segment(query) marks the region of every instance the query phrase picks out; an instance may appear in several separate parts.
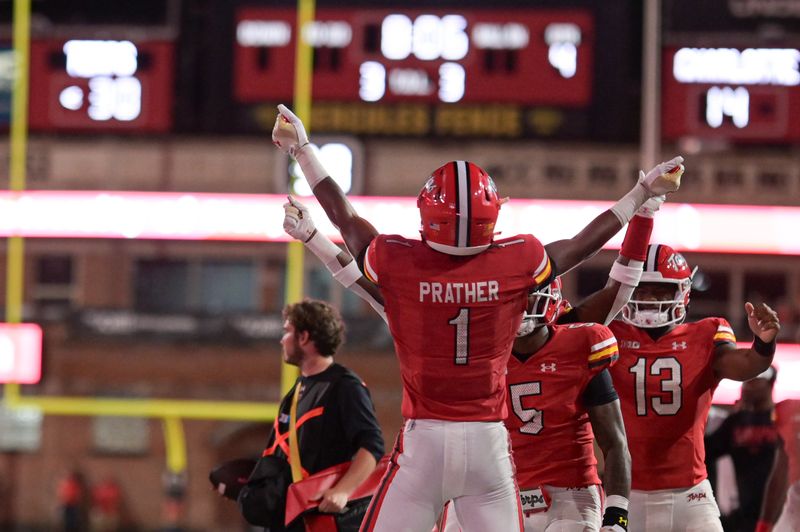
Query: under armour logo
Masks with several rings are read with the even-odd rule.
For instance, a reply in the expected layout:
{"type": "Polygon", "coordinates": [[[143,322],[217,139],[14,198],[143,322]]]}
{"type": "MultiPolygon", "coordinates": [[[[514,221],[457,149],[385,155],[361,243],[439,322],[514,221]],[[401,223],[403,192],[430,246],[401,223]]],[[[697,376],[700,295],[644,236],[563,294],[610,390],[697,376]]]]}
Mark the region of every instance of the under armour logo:
{"type": "Polygon", "coordinates": [[[556,363],[549,363],[551,364],[542,363],[540,366],[540,370],[543,372],[555,372],[556,370],[556,363]]]}
{"type": "Polygon", "coordinates": [[[679,342],[675,341],[672,344],[672,349],[675,350],[682,349],[686,349],[687,347],[687,342],[683,341],[679,342]]]}

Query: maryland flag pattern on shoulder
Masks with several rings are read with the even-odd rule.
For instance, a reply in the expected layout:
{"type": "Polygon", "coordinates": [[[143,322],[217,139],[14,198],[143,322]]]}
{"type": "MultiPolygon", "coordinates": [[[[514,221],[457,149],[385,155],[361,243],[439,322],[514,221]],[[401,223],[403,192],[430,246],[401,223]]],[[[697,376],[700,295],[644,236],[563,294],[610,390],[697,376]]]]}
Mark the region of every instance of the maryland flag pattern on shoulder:
{"type": "Polygon", "coordinates": [[[713,338],[713,341],[716,347],[717,346],[724,343],[731,343],[736,344],[736,339],[735,334],[730,325],[726,320],[720,318],[716,333],[713,338]]]}
{"type": "Polygon", "coordinates": [[[611,365],[616,362],[619,357],[619,352],[616,337],[612,336],[594,344],[590,348],[590,353],[588,359],[589,368],[595,369],[604,366],[611,365]]]}

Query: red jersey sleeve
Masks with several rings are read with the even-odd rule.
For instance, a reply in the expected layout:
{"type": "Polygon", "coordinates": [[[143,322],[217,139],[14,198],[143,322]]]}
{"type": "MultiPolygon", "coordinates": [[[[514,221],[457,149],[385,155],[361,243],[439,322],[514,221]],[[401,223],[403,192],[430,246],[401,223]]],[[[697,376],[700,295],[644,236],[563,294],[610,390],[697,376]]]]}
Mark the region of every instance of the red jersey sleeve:
{"type": "Polygon", "coordinates": [[[610,329],[603,325],[592,323],[585,324],[574,324],[569,327],[575,327],[583,325],[587,327],[587,337],[589,345],[587,363],[592,374],[596,374],[607,368],[613,366],[619,360],[619,352],[616,338],[610,329]]]}
{"type": "Polygon", "coordinates": [[[530,235],[532,242],[530,249],[532,250],[533,264],[535,268],[532,275],[535,287],[549,284],[555,277],[555,272],[549,257],[544,247],[539,240],[530,235]]]}
{"type": "Polygon", "coordinates": [[[370,242],[364,255],[363,272],[367,278],[369,280],[379,286],[378,265],[378,258],[377,248],[380,238],[376,237],[370,242]]]}
{"type": "Polygon", "coordinates": [[[729,322],[723,318],[714,318],[717,323],[717,328],[713,338],[714,346],[717,347],[723,344],[732,344],[734,347],[736,343],[736,336],[729,322]]]}

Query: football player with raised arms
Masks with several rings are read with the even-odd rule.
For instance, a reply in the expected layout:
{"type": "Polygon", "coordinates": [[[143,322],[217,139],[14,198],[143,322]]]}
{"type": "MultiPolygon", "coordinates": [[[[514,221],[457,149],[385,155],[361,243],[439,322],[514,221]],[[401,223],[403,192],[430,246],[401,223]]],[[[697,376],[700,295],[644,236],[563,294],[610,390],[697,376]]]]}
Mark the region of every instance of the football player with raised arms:
{"type": "Polygon", "coordinates": [[[685,324],[693,273],[682,255],[666,245],[651,244],[648,248],[641,280],[630,301],[610,327],[618,340],[620,360],[610,371],[620,399],[632,462],[632,487],[629,512],[629,531],[634,532],[722,531],[718,508],[708,481],[704,458],[704,431],[713,393],[722,378],[740,381],[752,379],[770,367],[775,350],[775,339],[780,328],[777,314],[766,304],[744,303],[749,326],[755,338],[751,348],[737,348],[735,334],[725,318],[712,317],[685,324]]]}
{"type": "Polygon", "coordinates": [[[444,502],[453,498],[467,531],[523,530],[522,514],[514,476],[507,431],[502,421],[507,416],[505,370],[529,292],[550,283],[557,274],[565,273],[597,252],[633,215],[648,198],[677,190],[683,170],[681,157],[657,166],[642,178],[628,194],[574,237],[544,246],[530,234],[494,241],[494,227],[502,202],[489,175],[473,163],[454,160],[433,172],[417,198],[422,220],[422,241],[395,235],[381,235],[353,209],[345,195],[320,164],[299,118],[280,105],[272,142],[298,161],[312,190],[368,278],[379,287],[400,366],[403,389],[402,414],[406,420],[395,447],[392,462],[362,524],[362,531],[428,531],[432,528],[444,502]]]}
{"type": "MultiPolygon", "coordinates": [[[[630,484],[630,459],[618,400],[607,369],[617,358],[617,346],[610,329],[593,323],[577,323],[585,320],[608,324],[627,301],[637,285],[653,224],[653,217],[664,197],[649,199],[629,224],[618,259],[612,268],[608,286],[572,309],[561,297],[561,282],[558,278],[547,287],[531,294],[507,365],[508,407],[511,413],[505,422],[511,437],[526,532],[541,532],[547,530],[598,530],[602,523],[604,532],[625,530],[630,484]],[[606,472],[601,493],[592,442],[594,435],[604,455],[606,472]],[[601,501],[603,492],[606,496],[605,515],[601,501]]],[[[337,259],[325,262],[334,277],[347,287],[356,286],[363,280],[352,259],[315,228],[307,207],[290,197],[285,206],[284,230],[319,257],[326,255],[319,250],[330,249],[328,255],[337,259]]],[[[441,518],[439,531],[458,532],[461,525],[449,502],[441,518]]],[[[359,288],[354,291],[384,317],[380,295],[359,288]]]]}

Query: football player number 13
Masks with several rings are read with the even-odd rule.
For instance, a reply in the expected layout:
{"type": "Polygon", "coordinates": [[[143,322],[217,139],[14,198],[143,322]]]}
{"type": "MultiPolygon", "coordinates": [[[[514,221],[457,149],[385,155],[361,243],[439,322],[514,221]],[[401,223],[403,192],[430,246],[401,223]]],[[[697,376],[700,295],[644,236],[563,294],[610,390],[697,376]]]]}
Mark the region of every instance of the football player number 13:
{"type": "Polygon", "coordinates": [[[682,403],[682,377],[680,364],[676,358],[671,357],[653,359],[639,358],[635,364],[629,368],[629,372],[634,374],[635,382],[635,399],[637,415],[644,416],[648,414],[648,405],[658,415],[674,415],[679,411],[682,403]],[[648,373],[653,376],[661,376],[660,383],[660,389],[655,391],[657,395],[653,395],[653,390],[646,390],[647,377],[648,373]]]}

